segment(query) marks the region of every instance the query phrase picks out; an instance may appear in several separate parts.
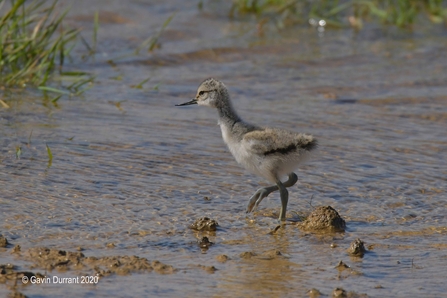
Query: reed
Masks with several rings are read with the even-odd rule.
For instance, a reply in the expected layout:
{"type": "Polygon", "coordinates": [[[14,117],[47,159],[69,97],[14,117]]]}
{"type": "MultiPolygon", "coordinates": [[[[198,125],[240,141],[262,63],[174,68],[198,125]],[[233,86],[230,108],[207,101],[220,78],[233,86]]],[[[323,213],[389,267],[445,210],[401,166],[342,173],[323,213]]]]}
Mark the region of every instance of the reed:
{"type": "Polygon", "coordinates": [[[313,19],[320,20],[325,20],[325,24],[338,27],[347,26],[361,27],[361,24],[366,21],[394,25],[400,27],[409,27],[416,23],[418,16],[427,16],[430,21],[434,23],[443,23],[447,22],[447,1],[443,0],[334,0],[316,0],[312,1],[290,0],[233,0],[233,4],[230,14],[233,17],[239,14],[255,14],[261,17],[274,19],[278,23],[282,24],[312,22],[313,19]]]}
{"type": "MultiPolygon", "coordinates": [[[[67,13],[68,9],[59,14],[56,11],[58,0],[54,0],[49,6],[48,1],[40,0],[31,1],[19,0],[11,0],[6,11],[1,13],[0,26],[0,85],[4,87],[24,87],[30,84],[45,90],[47,84],[57,71],[59,75],[64,75],[63,66],[66,58],[70,53],[74,46],[80,30],[63,28],[62,22],[67,13]]],[[[67,74],[75,78],[76,83],[75,88],[85,84],[86,78],[84,73],[71,72],[67,74]]],[[[0,12],[5,6],[5,0],[0,0],[0,12]]]]}

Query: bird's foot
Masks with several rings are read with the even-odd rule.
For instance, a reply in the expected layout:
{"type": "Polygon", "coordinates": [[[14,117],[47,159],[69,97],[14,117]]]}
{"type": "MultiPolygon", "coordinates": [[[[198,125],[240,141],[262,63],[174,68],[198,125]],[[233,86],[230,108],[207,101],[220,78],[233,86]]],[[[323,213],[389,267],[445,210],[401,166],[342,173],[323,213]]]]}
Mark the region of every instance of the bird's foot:
{"type": "Polygon", "coordinates": [[[285,227],[288,223],[286,221],[282,221],[278,220],[278,224],[272,229],[270,231],[268,234],[272,235],[276,233],[278,230],[282,229],[286,228],[285,227]]]}
{"type": "Polygon", "coordinates": [[[249,213],[255,210],[263,199],[268,196],[271,192],[271,190],[266,188],[260,188],[262,189],[258,189],[255,193],[249,200],[248,207],[247,205],[246,213],[249,213]]]}

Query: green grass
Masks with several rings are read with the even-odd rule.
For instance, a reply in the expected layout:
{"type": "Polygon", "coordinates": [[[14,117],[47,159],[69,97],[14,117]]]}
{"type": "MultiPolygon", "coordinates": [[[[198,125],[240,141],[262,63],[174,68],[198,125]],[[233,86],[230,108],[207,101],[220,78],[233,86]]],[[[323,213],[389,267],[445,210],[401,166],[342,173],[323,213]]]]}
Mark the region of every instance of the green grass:
{"type": "Polygon", "coordinates": [[[71,94],[79,94],[85,84],[93,81],[87,73],[64,72],[63,67],[65,60],[73,48],[78,37],[79,30],[63,28],[62,22],[67,13],[68,9],[59,14],[56,11],[58,0],[52,2],[40,0],[31,1],[19,0],[10,0],[8,11],[2,12],[7,5],[5,0],[0,0],[0,7],[2,14],[0,21],[0,86],[7,87],[24,87],[30,84],[38,87],[44,91],[54,91],[59,89],[51,88],[46,86],[50,79],[54,79],[56,73],[60,80],[68,76],[74,82],[67,87],[71,94]]]}
{"type": "MultiPolygon", "coordinates": [[[[65,71],[64,66],[65,59],[69,56],[77,41],[81,41],[86,47],[88,51],[87,58],[94,58],[97,51],[99,23],[99,13],[95,11],[93,21],[93,33],[91,46],[80,34],[80,30],[63,27],[63,21],[68,12],[68,8],[58,13],[58,0],[49,1],[41,0],[0,0],[0,89],[34,86],[45,94],[52,94],[51,102],[55,103],[63,96],[78,96],[93,86],[94,77],[88,73],[79,71],[65,71]]],[[[160,46],[159,39],[164,30],[175,16],[173,13],[163,24],[158,32],[141,43],[130,55],[138,55],[141,50],[146,49],[150,53],[160,46]]],[[[0,107],[9,107],[6,101],[0,100],[0,107]]],[[[140,89],[147,80],[134,87],[140,89]]]]}
{"type": "Polygon", "coordinates": [[[53,155],[51,150],[49,146],[48,145],[47,143],[46,146],[48,157],[48,168],[51,167],[53,158],[53,155]]]}
{"type": "Polygon", "coordinates": [[[137,47],[135,51],[135,55],[138,55],[140,51],[144,48],[147,48],[147,52],[152,52],[158,45],[158,41],[163,32],[175,16],[175,12],[169,17],[167,18],[160,29],[155,35],[150,37],[144,41],[137,47]]]}
{"type": "Polygon", "coordinates": [[[409,27],[416,23],[418,16],[425,16],[434,23],[440,23],[447,22],[447,1],[443,0],[334,0],[315,0],[311,1],[297,0],[233,0],[233,6],[230,13],[233,17],[238,14],[255,14],[261,17],[275,20],[277,24],[285,25],[293,23],[306,23],[313,19],[324,19],[327,25],[340,27],[345,26],[352,26],[360,28],[364,21],[376,22],[393,25],[400,27],[409,27]]]}

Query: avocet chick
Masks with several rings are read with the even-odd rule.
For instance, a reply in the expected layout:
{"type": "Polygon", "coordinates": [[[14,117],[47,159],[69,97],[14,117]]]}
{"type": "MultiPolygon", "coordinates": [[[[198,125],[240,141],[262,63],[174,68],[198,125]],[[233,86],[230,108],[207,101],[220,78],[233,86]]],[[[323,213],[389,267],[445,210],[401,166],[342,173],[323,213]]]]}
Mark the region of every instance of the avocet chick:
{"type": "Polygon", "coordinates": [[[274,191],[279,190],[281,199],[281,209],[279,217],[279,221],[285,221],[288,201],[288,192],[287,188],[293,186],[299,179],[294,172],[302,161],[308,157],[309,153],[315,150],[317,146],[317,141],[312,135],[292,132],[286,130],[274,128],[264,128],[244,122],[237,114],[232,105],[228,90],[223,83],[213,78],[209,78],[201,83],[198,89],[196,97],[190,101],[176,106],[183,106],[195,104],[216,108],[219,116],[218,123],[221,129],[223,139],[236,161],[251,172],[264,178],[276,184],[258,189],[250,199],[246,211],[248,213],[254,210],[264,198],[274,191]],[[283,182],[279,179],[288,174],[288,180],[283,182]]]}

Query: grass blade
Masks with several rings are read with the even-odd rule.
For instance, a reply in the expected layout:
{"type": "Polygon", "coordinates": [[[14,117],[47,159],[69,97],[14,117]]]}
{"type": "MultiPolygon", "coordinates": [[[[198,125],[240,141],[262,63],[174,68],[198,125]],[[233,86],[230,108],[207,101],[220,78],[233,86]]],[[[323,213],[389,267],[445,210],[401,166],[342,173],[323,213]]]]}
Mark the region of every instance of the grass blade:
{"type": "Polygon", "coordinates": [[[63,94],[57,96],[51,100],[52,103],[56,103],[62,96],[63,94]]]}
{"type": "Polygon", "coordinates": [[[49,146],[48,145],[47,143],[46,146],[48,157],[48,167],[51,167],[53,158],[53,155],[51,150],[49,146]]]}
{"type": "Polygon", "coordinates": [[[17,146],[16,149],[16,159],[20,159],[20,157],[22,153],[21,146],[17,146]]]}
{"type": "Polygon", "coordinates": [[[150,76],[149,78],[145,79],[138,84],[137,85],[133,85],[130,87],[138,89],[142,89],[144,84],[150,80],[150,76]]]}
{"type": "MultiPolygon", "coordinates": [[[[46,86],[47,82],[54,79],[55,69],[61,72],[66,58],[70,56],[71,51],[74,47],[74,43],[78,40],[80,29],[66,29],[61,25],[69,10],[67,9],[59,14],[57,8],[59,0],[46,1],[42,0],[27,1],[23,0],[10,0],[10,7],[1,13],[0,20],[0,86],[24,86],[33,84],[43,91],[49,91],[61,94],[70,94],[70,92],[46,86]]],[[[84,79],[85,73],[79,74],[72,71],[71,75],[84,79]]],[[[4,10],[6,0],[0,0],[0,7],[4,10]]]]}
{"type": "Polygon", "coordinates": [[[44,86],[39,86],[38,88],[39,90],[52,92],[68,95],[72,94],[70,92],[62,90],[55,88],[44,86]]]}

